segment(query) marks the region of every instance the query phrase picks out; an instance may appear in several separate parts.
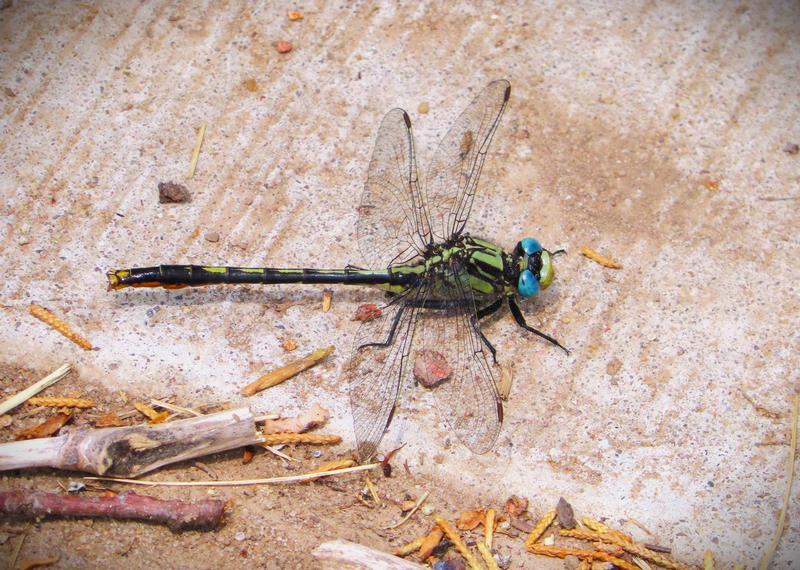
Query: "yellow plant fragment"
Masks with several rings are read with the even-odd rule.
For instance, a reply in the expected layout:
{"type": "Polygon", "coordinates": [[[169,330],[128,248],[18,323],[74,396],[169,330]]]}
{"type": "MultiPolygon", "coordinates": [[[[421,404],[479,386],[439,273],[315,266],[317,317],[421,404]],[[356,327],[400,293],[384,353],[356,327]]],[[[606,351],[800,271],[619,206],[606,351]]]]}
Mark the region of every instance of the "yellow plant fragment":
{"type": "Polygon", "coordinates": [[[526,540],[525,545],[528,548],[539,540],[544,533],[554,520],[556,515],[555,508],[546,513],[533,529],[526,540]]]}
{"type": "Polygon", "coordinates": [[[621,263],[617,262],[610,258],[602,255],[587,246],[583,246],[581,249],[581,254],[590,259],[605,267],[613,269],[620,269],[623,267],[621,263]]]}
{"type": "Polygon", "coordinates": [[[28,403],[32,405],[48,407],[62,407],[88,409],[94,407],[95,403],[91,400],[86,399],[63,397],[33,397],[28,400],[28,403]]]}
{"type": "Polygon", "coordinates": [[[315,365],[334,352],[334,346],[319,349],[300,359],[292,362],[278,369],[268,372],[250,384],[241,389],[240,393],[246,396],[251,396],[265,389],[281,383],[301,372],[315,365]]]}
{"type": "Polygon", "coordinates": [[[279,433],[263,435],[264,440],[261,445],[297,444],[332,445],[340,443],[342,439],[341,436],[335,435],[316,434],[306,433],[279,433]]]}
{"type": "Polygon", "coordinates": [[[442,530],[458,551],[466,562],[469,569],[472,570],[482,570],[480,565],[459,534],[450,524],[447,520],[440,516],[435,516],[434,519],[436,523],[442,530]]]}
{"type": "Polygon", "coordinates": [[[48,325],[85,350],[92,350],[93,347],[90,341],[79,334],[73,331],[69,325],[60,319],[50,311],[36,304],[31,304],[29,307],[30,314],[48,325]]]}

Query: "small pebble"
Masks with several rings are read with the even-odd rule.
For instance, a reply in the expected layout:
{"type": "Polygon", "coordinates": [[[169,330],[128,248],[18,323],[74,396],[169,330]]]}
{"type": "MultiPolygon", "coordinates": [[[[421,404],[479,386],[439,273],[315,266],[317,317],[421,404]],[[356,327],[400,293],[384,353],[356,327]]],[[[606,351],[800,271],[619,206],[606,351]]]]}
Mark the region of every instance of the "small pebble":
{"type": "Polygon", "coordinates": [[[282,54],[288,53],[292,51],[293,46],[290,42],[281,40],[281,41],[276,42],[275,46],[277,51],[282,54]]]}
{"type": "Polygon", "coordinates": [[[240,531],[235,534],[235,540],[240,541],[244,541],[247,537],[246,533],[240,531]]]}
{"type": "Polygon", "coordinates": [[[795,155],[799,153],[800,151],[800,147],[798,144],[794,143],[788,143],[784,146],[783,150],[785,153],[795,155]]]}
{"type": "Polygon", "coordinates": [[[434,507],[429,505],[424,505],[421,509],[422,513],[426,516],[430,516],[434,511],[434,507]]]}
{"type": "Polygon", "coordinates": [[[318,450],[316,450],[312,452],[312,456],[315,458],[320,458],[322,455],[322,451],[318,450]]]}
{"type": "Polygon", "coordinates": [[[190,201],[190,193],[184,185],[172,182],[162,182],[158,184],[159,198],[159,203],[182,203],[190,201]]]}
{"type": "Polygon", "coordinates": [[[289,20],[292,21],[298,21],[303,20],[304,17],[302,13],[297,11],[289,11],[287,15],[289,20]]]}
{"type": "Polygon", "coordinates": [[[426,102],[421,102],[418,108],[418,112],[421,114],[427,114],[429,111],[429,104],[426,102]]]}
{"type": "Polygon", "coordinates": [[[548,536],[542,541],[545,546],[553,546],[555,543],[555,538],[552,534],[548,536]]]}
{"type": "Polygon", "coordinates": [[[209,232],[204,235],[206,240],[210,242],[215,243],[219,241],[220,237],[218,232],[209,232]]]}
{"type": "Polygon", "coordinates": [[[22,246],[27,244],[30,243],[30,237],[27,235],[20,235],[17,240],[18,245],[22,246]]]}
{"type": "Polygon", "coordinates": [[[564,558],[564,568],[567,570],[576,570],[580,562],[577,556],[569,555],[564,558]]]}

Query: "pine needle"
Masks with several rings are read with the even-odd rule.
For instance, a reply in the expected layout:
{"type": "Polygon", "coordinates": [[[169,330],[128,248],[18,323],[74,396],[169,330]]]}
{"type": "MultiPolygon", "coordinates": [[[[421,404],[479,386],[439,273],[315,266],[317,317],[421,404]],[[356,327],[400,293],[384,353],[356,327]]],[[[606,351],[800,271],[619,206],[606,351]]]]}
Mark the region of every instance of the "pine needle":
{"type": "Polygon", "coordinates": [[[195,146],[192,155],[188,175],[189,179],[193,178],[196,168],[205,134],[206,128],[206,123],[203,123],[198,131],[195,146]]]}
{"type": "Polygon", "coordinates": [[[787,480],[783,503],[774,537],[759,564],[759,570],[767,570],[776,551],[784,530],[787,512],[790,499],[794,472],[798,434],[798,416],[800,412],[800,394],[795,394],[792,417],[791,432],[791,438],[789,456],[789,460],[787,464],[787,480]]]}
{"type": "Polygon", "coordinates": [[[347,468],[322,472],[314,472],[298,475],[258,479],[211,481],[152,481],[106,477],[89,476],[83,478],[89,480],[95,480],[146,486],[179,486],[183,487],[196,486],[236,486],[289,483],[305,481],[330,476],[374,469],[380,466],[380,462],[347,468]]]}

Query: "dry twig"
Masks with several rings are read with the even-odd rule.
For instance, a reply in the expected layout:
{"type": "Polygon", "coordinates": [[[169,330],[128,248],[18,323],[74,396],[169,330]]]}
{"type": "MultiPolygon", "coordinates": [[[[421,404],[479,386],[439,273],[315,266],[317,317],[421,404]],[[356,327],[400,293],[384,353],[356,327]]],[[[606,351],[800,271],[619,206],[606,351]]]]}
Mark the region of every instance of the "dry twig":
{"type": "Polygon", "coordinates": [[[315,365],[334,352],[334,346],[319,349],[306,356],[301,359],[294,361],[278,369],[268,372],[255,381],[240,390],[240,393],[246,396],[251,396],[263,390],[276,385],[285,381],[299,373],[315,365]]]}
{"type": "Polygon", "coordinates": [[[39,491],[19,490],[17,491],[0,491],[0,512],[5,516],[29,520],[47,517],[109,517],[119,519],[144,520],[168,525],[172,531],[195,530],[212,530],[221,523],[224,512],[224,500],[207,500],[192,503],[178,500],[164,501],[131,493],[109,496],[64,495],[39,491]]]}

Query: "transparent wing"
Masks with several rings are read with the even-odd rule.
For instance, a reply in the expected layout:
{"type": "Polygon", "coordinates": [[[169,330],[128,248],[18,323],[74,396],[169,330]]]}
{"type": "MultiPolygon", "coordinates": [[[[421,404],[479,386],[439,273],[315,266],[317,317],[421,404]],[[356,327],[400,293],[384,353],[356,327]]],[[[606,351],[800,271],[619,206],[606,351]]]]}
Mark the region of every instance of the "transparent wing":
{"type": "Polygon", "coordinates": [[[369,267],[377,268],[408,260],[421,253],[430,237],[430,227],[425,217],[424,206],[420,191],[411,124],[408,114],[403,109],[393,109],[384,118],[379,129],[359,209],[359,216],[357,228],[358,242],[362,256],[369,267]]]}
{"type": "Polygon", "coordinates": [[[386,429],[391,421],[400,390],[401,381],[408,372],[407,363],[418,312],[427,291],[426,285],[421,284],[394,298],[390,303],[381,308],[382,313],[380,317],[362,323],[358,330],[352,355],[348,367],[348,375],[350,387],[350,398],[359,458],[365,461],[374,455],[386,429]]]}
{"type": "Polygon", "coordinates": [[[499,80],[491,83],[466,107],[437,148],[426,181],[426,202],[432,230],[437,240],[444,241],[457,236],[462,232],[469,216],[481,171],[488,149],[510,95],[510,83],[505,80],[499,80]]]}
{"type": "Polygon", "coordinates": [[[427,300],[429,309],[420,314],[411,357],[415,377],[431,369],[441,376],[447,375],[446,380],[429,389],[434,395],[443,418],[466,447],[478,454],[489,451],[498,437],[503,416],[502,405],[491,370],[485,356],[483,343],[477,328],[476,311],[466,271],[457,261],[452,260],[433,270],[431,290],[437,301],[427,300]]]}

